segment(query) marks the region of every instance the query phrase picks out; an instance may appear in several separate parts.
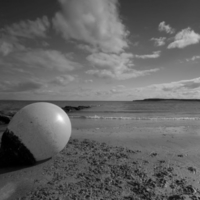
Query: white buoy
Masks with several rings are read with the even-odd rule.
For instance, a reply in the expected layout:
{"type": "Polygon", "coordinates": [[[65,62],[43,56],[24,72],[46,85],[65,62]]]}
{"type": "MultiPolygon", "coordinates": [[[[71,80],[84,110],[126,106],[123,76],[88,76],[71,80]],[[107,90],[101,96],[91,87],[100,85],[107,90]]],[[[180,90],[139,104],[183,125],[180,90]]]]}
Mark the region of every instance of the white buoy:
{"type": "MultiPolygon", "coordinates": [[[[71,135],[71,123],[69,118],[65,111],[59,107],[53,104],[41,102],[42,103],[34,103],[24,107],[18,112],[15,115],[10,122],[7,128],[2,137],[1,145],[4,150],[8,152],[11,144],[13,151],[20,151],[17,153],[21,154],[22,159],[27,159],[30,163],[34,164],[36,162],[44,160],[50,158],[60,152],[65,147],[68,142],[71,135]]],[[[12,153],[16,154],[15,152],[12,153]]]]}

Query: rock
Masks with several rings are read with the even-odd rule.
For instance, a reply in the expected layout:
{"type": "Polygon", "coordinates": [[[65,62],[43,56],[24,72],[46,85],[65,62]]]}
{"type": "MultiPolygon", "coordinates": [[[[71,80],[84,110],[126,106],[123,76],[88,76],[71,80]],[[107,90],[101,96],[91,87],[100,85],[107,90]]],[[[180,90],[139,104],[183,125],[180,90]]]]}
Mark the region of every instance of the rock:
{"type": "Polygon", "coordinates": [[[197,192],[195,188],[191,185],[189,185],[183,188],[183,190],[184,194],[191,195],[196,193],[197,192]]]}
{"type": "Polygon", "coordinates": [[[183,157],[183,154],[178,154],[180,155],[176,155],[179,157],[183,157]]]}
{"type": "Polygon", "coordinates": [[[155,152],[153,152],[149,155],[152,157],[158,156],[157,155],[157,153],[155,152]]]}
{"type": "MultiPolygon", "coordinates": [[[[0,111],[0,125],[4,125],[9,123],[11,119],[16,113],[16,111],[11,111],[11,110],[9,111],[0,111]]],[[[76,106],[78,107],[72,106],[66,106],[62,108],[66,113],[78,111],[83,109],[87,109],[92,107],[90,106],[76,106]]]]}
{"type": "Polygon", "coordinates": [[[0,124],[8,124],[10,121],[10,117],[5,115],[0,114],[0,124]]]}
{"type": "Polygon", "coordinates": [[[184,200],[184,197],[180,195],[171,195],[173,196],[169,196],[168,200],[184,200]]]}
{"type": "Polygon", "coordinates": [[[188,167],[188,170],[193,173],[196,173],[197,171],[197,169],[191,166],[192,167],[188,167]]]}
{"type": "Polygon", "coordinates": [[[91,108],[91,106],[80,106],[76,107],[72,106],[66,106],[62,108],[65,112],[70,112],[79,111],[79,110],[91,108]]]}

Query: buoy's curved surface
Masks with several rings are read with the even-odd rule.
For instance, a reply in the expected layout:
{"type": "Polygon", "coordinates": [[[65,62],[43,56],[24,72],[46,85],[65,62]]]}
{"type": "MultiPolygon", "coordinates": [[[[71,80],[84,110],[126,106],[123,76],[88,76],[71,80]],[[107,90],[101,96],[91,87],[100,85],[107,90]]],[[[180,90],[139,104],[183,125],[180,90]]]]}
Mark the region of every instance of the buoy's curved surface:
{"type": "Polygon", "coordinates": [[[13,133],[30,152],[34,157],[36,161],[44,160],[50,158],[59,152],[65,147],[68,142],[71,135],[71,123],[69,118],[67,114],[59,107],[53,104],[41,102],[42,103],[34,103],[24,107],[18,112],[16,114],[12,119],[7,128],[9,133],[13,133]]]}

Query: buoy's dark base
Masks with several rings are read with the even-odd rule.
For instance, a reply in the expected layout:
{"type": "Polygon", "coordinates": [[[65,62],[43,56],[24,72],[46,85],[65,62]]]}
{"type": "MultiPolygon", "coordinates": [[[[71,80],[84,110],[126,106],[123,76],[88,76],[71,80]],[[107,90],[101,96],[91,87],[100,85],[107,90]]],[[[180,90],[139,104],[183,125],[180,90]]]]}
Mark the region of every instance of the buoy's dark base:
{"type": "Polygon", "coordinates": [[[0,167],[5,167],[24,166],[28,166],[36,164],[36,161],[33,155],[32,154],[20,140],[13,132],[8,129],[6,129],[2,136],[1,140],[0,157],[0,167]]]}

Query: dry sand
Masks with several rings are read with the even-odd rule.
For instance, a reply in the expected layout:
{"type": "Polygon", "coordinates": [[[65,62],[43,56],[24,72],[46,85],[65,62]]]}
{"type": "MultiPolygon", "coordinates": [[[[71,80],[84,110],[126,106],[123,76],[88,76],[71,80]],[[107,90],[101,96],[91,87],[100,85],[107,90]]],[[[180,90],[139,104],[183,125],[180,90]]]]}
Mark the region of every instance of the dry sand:
{"type": "MultiPolygon", "coordinates": [[[[100,122],[94,120],[93,126],[82,125],[76,121],[78,125],[74,126],[72,136],[67,146],[62,152],[52,159],[46,162],[27,168],[18,168],[6,169],[0,168],[0,200],[19,199],[56,199],[60,200],[77,199],[145,199],[167,199],[171,200],[180,199],[200,199],[200,121],[176,121],[135,121],[117,122],[113,125],[109,125],[109,120],[100,122]]],[[[2,127],[0,131],[4,131],[2,127]]]]}

